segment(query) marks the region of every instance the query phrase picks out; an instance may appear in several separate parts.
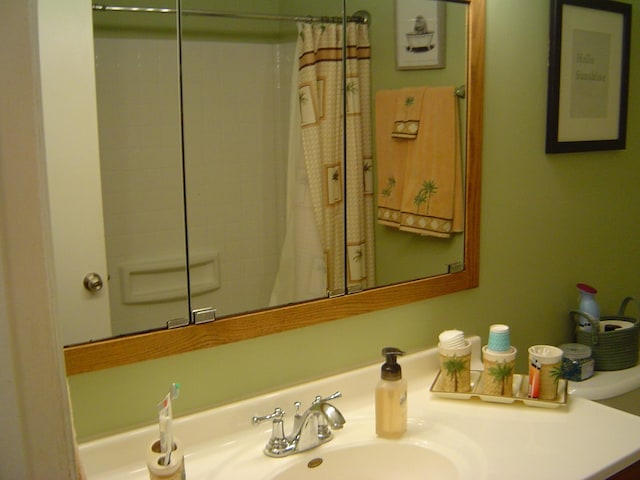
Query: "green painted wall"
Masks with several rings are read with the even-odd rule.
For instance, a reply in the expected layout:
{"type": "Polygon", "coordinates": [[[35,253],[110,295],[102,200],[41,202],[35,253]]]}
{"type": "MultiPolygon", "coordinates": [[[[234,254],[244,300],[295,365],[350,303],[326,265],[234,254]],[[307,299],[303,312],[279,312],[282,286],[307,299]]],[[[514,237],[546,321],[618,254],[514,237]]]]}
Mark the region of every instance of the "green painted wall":
{"type": "MultiPolygon", "coordinates": [[[[519,369],[523,370],[526,347],[535,343],[557,344],[572,339],[567,311],[576,305],[575,283],[580,280],[598,286],[601,306],[605,312],[615,311],[624,295],[640,296],[640,255],[636,252],[640,231],[640,134],[640,56],[632,56],[628,140],[626,151],[555,155],[544,155],[549,2],[524,0],[491,0],[487,2],[485,121],[481,232],[481,269],[480,288],[371,314],[330,322],[322,325],[210,349],[69,378],[77,430],[81,440],[96,437],[153,422],[155,406],[173,380],[182,383],[182,393],[174,408],[178,416],[379,360],[379,352],[382,346],[393,344],[411,351],[436,345],[438,332],[452,326],[485,337],[490,324],[499,322],[511,325],[514,345],[520,350],[519,369]]],[[[632,52],[640,49],[640,12],[633,12],[632,52]]]]}

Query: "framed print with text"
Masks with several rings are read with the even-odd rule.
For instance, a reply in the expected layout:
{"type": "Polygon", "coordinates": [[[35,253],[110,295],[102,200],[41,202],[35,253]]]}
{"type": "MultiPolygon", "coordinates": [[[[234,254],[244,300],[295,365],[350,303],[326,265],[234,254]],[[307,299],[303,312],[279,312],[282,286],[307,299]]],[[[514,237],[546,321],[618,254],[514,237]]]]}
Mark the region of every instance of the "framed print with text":
{"type": "Polygon", "coordinates": [[[628,97],[631,5],[607,0],[551,0],[550,50],[548,84],[546,153],[558,153],[605,150],[617,150],[626,148],[627,101],[628,97]]]}

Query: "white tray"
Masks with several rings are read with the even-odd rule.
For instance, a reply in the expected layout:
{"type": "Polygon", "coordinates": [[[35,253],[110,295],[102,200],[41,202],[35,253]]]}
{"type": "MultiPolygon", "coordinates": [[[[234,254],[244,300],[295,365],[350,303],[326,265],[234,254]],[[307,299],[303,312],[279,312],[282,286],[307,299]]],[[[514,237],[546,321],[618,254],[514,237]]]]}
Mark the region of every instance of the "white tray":
{"type": "Polygon", "coordinates": [[[513,396],[504,396],[483,394],[482,381],[482,371],[471,371],[471,391],[466,393],[454,392],[447,392],[442,389],[440,373],[439,371],[430,389],[433,394],[444,398],[463,399],[469,399],[473,397],[477,397],[484,401],[509,404],[519,401],[529,406],[549,408],[555,408],[566,405],[567,401],[567,390],[568,382],[564,379],[558,380],[558,392],[555,400],[546,400],[531,398],[528,397],[528,376],[524,375],[514,374],[513,379],[513,396]]]}

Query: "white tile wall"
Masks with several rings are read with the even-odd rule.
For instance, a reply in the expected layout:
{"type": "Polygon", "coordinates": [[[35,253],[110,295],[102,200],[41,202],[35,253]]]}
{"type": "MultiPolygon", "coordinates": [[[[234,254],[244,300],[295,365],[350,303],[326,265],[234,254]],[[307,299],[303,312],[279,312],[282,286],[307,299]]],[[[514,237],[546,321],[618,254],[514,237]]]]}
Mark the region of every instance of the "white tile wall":
{"type": "Polygon", "coordinates": [[[212,294],[195,297],[193,307],[216,306],[219,315],[265,307],[268,303],[277,268],[285,218],[284,203],[284,176],[286,172],[286,138],[288,123],[282,121],[284,111],[288,115],[289,91],[283,84],[288,88],[293,48],[275,45],[200,41],[187,43],[183,48],[185,118],[189,121],[185,141],[191,250],[200,253],[214,245],[220,252],[220,271],[222,288],[212,294]],[[277,54],[282,48],[288,52],[288,56],[277,54]]]}
{"type": "MultiPolygon", "coordinates": [[[[190,41],[183,45],[185,147],[190,251],[197,254],[218,251],[220,260],[221,289],[195,297],[192,307],[215,306],[219,316],[267,306],[276,271],[285,218],[285,186],[288,105],[293,45],[279,45],[190,41]]],[[[112,295],[111,307],[114,334],[163,326],[167,319],[187,316],[186,300],[147,305],[126,305],[122,303],[117,267],[123,263],[184,257],[181,163],[179,127],[178,75],[175,43],[170,40],[97,37],[95,41],[100,143],[107,251],[112,295]]]]}

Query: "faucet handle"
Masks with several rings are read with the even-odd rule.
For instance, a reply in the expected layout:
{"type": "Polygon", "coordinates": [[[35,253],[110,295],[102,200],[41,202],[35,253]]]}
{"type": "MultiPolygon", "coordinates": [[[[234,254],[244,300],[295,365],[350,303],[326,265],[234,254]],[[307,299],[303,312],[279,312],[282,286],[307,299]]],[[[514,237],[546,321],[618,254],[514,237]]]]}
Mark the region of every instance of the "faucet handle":
{"type": "Polygon", "coordinates": [[[316,404],[328,402],[328,401],[341,397],[342,395],[340,391],[337,391],[327,397],[323,398],[320,396],[316,396],[313,402],[314,406],[316,404]]]}
{"type": "Polygon", "coordinates": [[[269,420],[274,419],[274,421],[281,420],[285,416],[285,412],[279,408],[275,408],[273,413],[263,416],[256,416],[252,417],[252,424],[256,425],[265,421],[269,420]]]}
{"type": "Polygon", "coordinates": [[[287,455],[295,448],[295,444],[291,443],[284,433],[284,424],[283,419],[285,412],[279,408],[275,408],[273,413],[263,416],[256,416],[252,417],[252,424],[258,424],[268,420],[273,420],[271,437],[265,446],[263,450],[266,455],[272,457],[279,457],[287,455]]]}

